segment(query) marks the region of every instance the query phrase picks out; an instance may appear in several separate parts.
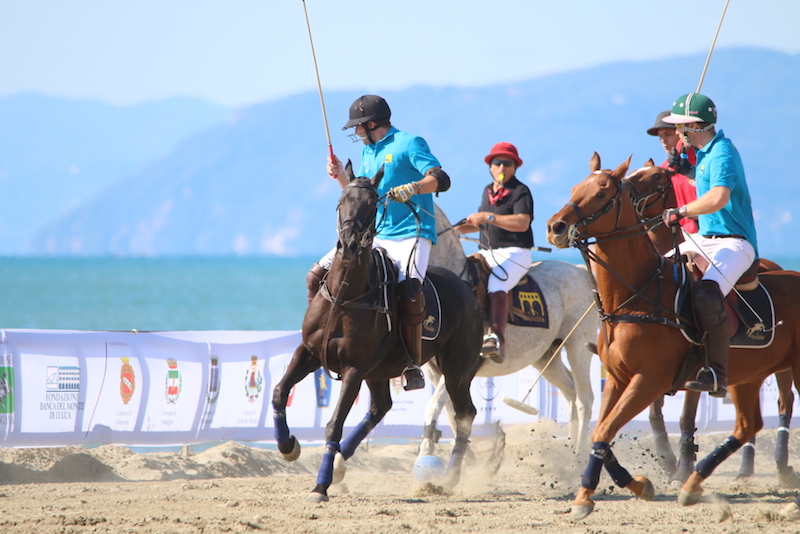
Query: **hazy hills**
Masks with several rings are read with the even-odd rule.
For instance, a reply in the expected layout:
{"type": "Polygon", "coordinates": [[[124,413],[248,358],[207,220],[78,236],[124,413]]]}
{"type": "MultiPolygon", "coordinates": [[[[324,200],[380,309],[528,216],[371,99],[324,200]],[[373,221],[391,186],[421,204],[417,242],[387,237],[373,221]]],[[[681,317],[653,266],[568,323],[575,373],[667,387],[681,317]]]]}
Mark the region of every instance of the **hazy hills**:
{"type": "MultiPolygon", "coordinates": [[[[0,214],[0,253],[157,255],[162,254],[321,254],[332,246],[338,186],[324,174],[327,146],[317,93],[308,93],[228,113],[213,106],[178,99],[160,103],[155,113],[107,115],[107,120],[89,120],[92,103],[47,101],[54,111],[41,113],[34,102],[30,113],[39,113],[37,125],[20,135],[18,122],[0,138],[0,181],[11,194],[13,209],[24,208],[51,220],[34,234],[29,224],[24,244],[8,237],[16,221],[0,214]],[[69,185],[65,162],[78,161],[76,154],[84,158],[82,168],[95,170],[83,197],[69,185]],[[66,130],[48,122],[46,117],[66,115],[82,127],[66,130]],[[19,139],[12,155],[5,143],[16,137],[36,146],[33,152],[19,139]],[[50,172],[44,162],[58,162],[61,175],[50,172]],[[58,208],[71,204],[76,207],[64,214],[58,208]],[[27,182],[13,179],[23,173],[27,182]]],[[[592,150],[600,153],[606,167],[614,167],[632,154],[635,167],[651,156],[659,162],[665,157],[657,139],[644,134],[658,112],[671,106],[675,96],[695,89],[706,56],[637,63],[620,63],[511,84],[498,83],[477,88],[416,88],[384,94],[393,110],[393,122],[398,128],[422,135],[453,179],[453,187],[438,200],[453,220],[473,212],[488,176],[483,157],[495,141],[515,142],[525,163],[518,175],[532,187],[535,200],[534,234],[542,246],[544,221],[566,201],[572,185],[585,178],[592,150]]],[[[793,127],[800,122],[800,57],[765,50],[738,49],[716,51],[702,89],[718,104],[720,126],[742,152],[756,213],[762,255],[797,255],[800,251],[792,238],[800,190],[793,164],[800,145],[793,127]]],[[[339,157],[358,160],[359,149],[341,131],[349,105],[358,92],[325,94],[334,149],[339,157]]],[[[11,99],[0,99],[0,119],[5,123],[11,99]]],[[[498,79],[489,67],[486,82],[498,79]]]]}

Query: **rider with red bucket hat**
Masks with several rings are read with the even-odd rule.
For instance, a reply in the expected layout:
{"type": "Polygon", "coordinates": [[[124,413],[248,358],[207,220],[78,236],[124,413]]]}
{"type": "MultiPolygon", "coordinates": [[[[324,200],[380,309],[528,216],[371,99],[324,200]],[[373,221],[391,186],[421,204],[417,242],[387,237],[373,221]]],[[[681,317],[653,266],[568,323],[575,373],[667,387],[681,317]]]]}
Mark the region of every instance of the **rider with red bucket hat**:
{"type": "Polygon", "coordinates": [[[515,146],[507,142],[498,142],[484,159],[493,181],[483,189],[479,211],[468,216],[463,224],[456,226],[456,230],[462,233],[480,231],[480,252],[492,268],[487,289],[489,302],[490,326],[482,347],[482,356],[501,363],[504,359],[505,335],[508,309],[508,292],[526,275],[531,263],[531,250],[534,245],[531,225],[533,218],[533,199],[529,188],[516,177],[516,171],[523,163],[515,146]]]}

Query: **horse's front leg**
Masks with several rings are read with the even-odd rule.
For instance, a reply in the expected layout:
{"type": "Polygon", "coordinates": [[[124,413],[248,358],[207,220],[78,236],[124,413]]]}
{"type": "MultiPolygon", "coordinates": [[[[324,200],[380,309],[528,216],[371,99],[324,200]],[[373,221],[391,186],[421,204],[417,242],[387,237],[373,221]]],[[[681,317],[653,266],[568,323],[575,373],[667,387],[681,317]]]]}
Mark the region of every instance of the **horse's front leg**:
{"type": "Polygon", "coordinates": [[[730,395],[736,408],[737,416],[736,423],[733,434],[726,439],[708,455],[696,464],[694,471],[682,487],[677,500],[682,505],[687,506],[699,503],[703,492],[702,482],[711,475],[718,465],[739,449],[743,443],[750,439],[761,429],[763,422],[760,411],[759,394],[762,382],[746,383],[729,387],[730,395]]]}
{"type": "Polygon", "coordinates": [[[626,469],[619,464],[611,451],[610,443],[622,427],[653,402],[656,397],[653,393],[653,384],[645,384],[642,375],[636,375],[623,389],[611,375],[607,380],[604,389],[600,415],[592,436],[593,444],[588,465],[581,480],[581,486],[572,505],[571,516],[574,520],[581,520],[593,511],[594,503],[591,498],[599,482],[601,471],[603,466],[617,485],[629,489],[638,497],[644,500],[652,500],[655,492],[649,480],[643,476],[632,477],[626,469]]]}
{"type": "Polygon", "coordinates": [[[336,456],[340,451],[340,443],[344,422],[359,392],[363,376],[361,369],[350,367],[344,370],[342,374],[342,385],[339,399],[329,422],[326,427],[326,441],[325,448],[315,487],[307,498],[308,502],[328,502],[327,490],[333,482],[334,463],[336,456]]]}
{"type": "Polygon", "coordinates": [[[695,443],[694,437],[696,429],[695,425],[697,409],[699,404],[701,393],[696,391],[685,390],[684,404],[679,423],[681,431],[681,436],[679,444],[679,457],[677,469],[670,478],[670,482],[682,484],[687,480],[692,473],[695,465],[698,447],[695,443]]]}
{"type": "Polygon", "coordinates": [[[463,461],[466,454],[474,420],[477,411],[471,399],[470,390],[470,381],[461,376],[453,376],[448,373],[445,377],[446,388],[452,401],[455,414],[454,418],[456,430],[455,442],[444,478],[444,487],[453,488],[460,480],[463,461]]]}
{"type": "Polygon", "coordinates": [[[320,366],[319,361],[311,355],[302,343],[296,350],[281,380],[275,387],[273,391],[274,435],[280,452],[287,461],[296,461],[302,452],[299,443],[294,436],[290,434],[286,417],[286,407],[291,389],[306,376],[320,366]]]}
{"type": "Polygon", "coordinates": [[[664,468],[669,476],[677,470],[677,461],[671,447],[666,429],[663,415],[664,395],[661,395],[655,402],[650,405],[649,419],[655,443],[658,461],[664,468]]]}
{"type": "Polygon", "coordinates": [[[432,384],[435,384],[435,389],[425,408],[424,431],[422,440],[420,444],[418,458],[435,454],[435,444],[438,443],[441,432],[436,427],[436,423],[449,398],[445,385],[444,376],[439,372],[429,371],[428,376],[432,384]]]}

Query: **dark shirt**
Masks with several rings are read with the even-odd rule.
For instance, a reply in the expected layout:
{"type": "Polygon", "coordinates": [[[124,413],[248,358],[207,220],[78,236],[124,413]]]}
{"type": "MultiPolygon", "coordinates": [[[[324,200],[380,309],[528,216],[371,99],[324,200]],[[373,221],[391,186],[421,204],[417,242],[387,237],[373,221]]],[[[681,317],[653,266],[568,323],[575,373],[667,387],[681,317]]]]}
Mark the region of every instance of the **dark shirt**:
{"type": "MultiPolygon", "coordinates": [[[[499,215],[520,214],[528,214],[533,221],[533,199],[529,188],[518,180],[515,175],[504,181],[504,187],[509,190],[509,194],[499,201],[497,205],[491,205],[488,193],[492,186],[491,182],[483,191],[479,212],[488,212],[499,215]]],[[[480,236],[480,242],[481,248],[494,249],[505,247],[513,247],[532,248],[534,244],[532,230],[530,226],[523,232],[514,232],[503,229],[490,223],[481,227],[480,236]]]]}

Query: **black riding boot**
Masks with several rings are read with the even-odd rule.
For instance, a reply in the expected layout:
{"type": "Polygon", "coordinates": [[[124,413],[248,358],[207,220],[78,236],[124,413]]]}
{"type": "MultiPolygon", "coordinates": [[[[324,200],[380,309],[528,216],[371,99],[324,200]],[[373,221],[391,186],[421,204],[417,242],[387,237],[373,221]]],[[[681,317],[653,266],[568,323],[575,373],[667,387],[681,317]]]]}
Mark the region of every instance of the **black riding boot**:
{"type": "Polygon", "coordinates": [[[490,324],[489,332],[484,336],[481,354],[484,358],[490,358],[497,363],[502,363],[504,360],[505,341],[504,336],[508,318],[508,294],[502,291],[494,292],[488,294],[489,300],[490,324]]]}
{"type": "Polygon", "coordinates": [[[328,270],[317,263],[314,263],[310,269],[306,276],[306,283],[308,295],[307,294],[309,305],[311,302],[318,292],[323,279],[328,270]]]}
{"type": "Polygon", "coordinates": [[[696,379],[685,383],[686,389],[709,392],[712,397],[725,397],[727,393],[727,370],[730,336],[721,292],[717,282],[710,280],[701,280],[696,284],[694,297],[695,311],[699,328],[705,332],[705,345],[711,369],[702,369],[696,379]]]}
{"type": "Polygon", "coordinates": [[[400,316],[402,339],[411,362],[402,372],[406,382],[403,388],[407,391],[425,388],[424,376],[421,370],[422,360],[422,325],[425,315],[425,303],[422,283],[417,279],[407,279],[398,285],[400,296],[400,316]]]}

